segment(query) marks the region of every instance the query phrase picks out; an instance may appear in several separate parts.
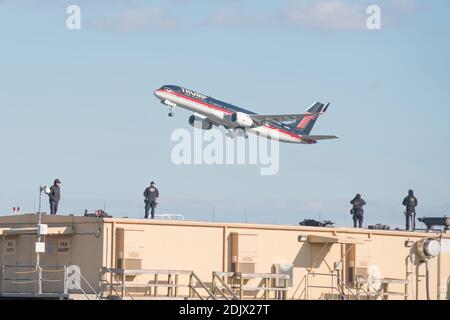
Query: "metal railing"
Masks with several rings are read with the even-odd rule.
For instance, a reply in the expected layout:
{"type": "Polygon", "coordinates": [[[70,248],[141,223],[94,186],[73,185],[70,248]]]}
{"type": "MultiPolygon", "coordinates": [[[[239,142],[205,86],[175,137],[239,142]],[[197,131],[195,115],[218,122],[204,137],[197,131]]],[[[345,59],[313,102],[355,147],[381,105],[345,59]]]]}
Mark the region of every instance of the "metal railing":
{"type": "Polygon", "coordinates": [[[256,295],[263,290],[264,299],[269,299],[271,291],[277,293],[280,299],[286,299],[287,296],[289,276],[280,274],[255,273],[213,272],[212,277],[211,287],[208,287],[198,276],[193,270],[137,270],[102,267],[100,270],[99,291],[101,298],[136,299],[139,293],[144,296],[151,297],[159,297],[158,290],[162,288],[167,290],[165,296],[169,298],[197,298],[202,300],[209,299],[215,300],[219,299],[234,300],[242,299],[245,291],[256,291],[256,295]],[[251,279],[262,279],[259,285],[251,286],[243,283],[251,279]],[[178,293],[180,288],[188,289],[187,296],[183,296],[178,293]],[[272,283],[277,282],[282,283],[281,285],[272,283]],[[204,290],[203,294],[198,290],[204,290]]]}
{"type": "Polygon", "coordinates": [[[68,295],[67,276],[67,270],[66,266],[51,265],[38,267],[27,265],[21,266],[3,265],[1,268],[1,283],[0,292],[2,295],[13,294],[37,294],[38,292],[39,275],[42,274],[42,279],[41,280],[44,285],[43,293],[48,294],[68,295]]]}
{"type": "Polygon", "coordinates": [[[133,300],[134,300],[133,296],[130,293],[124,283],[125,278],[123,276],[119,279],[117,275],[124,274],[116,271],[116,269],[104,267],[103,266],[100,270],[99,293],[101,299],[105,299],[105,292],[109,291],[110,296],[113,293],[118,297],[124,298],[125,294],[133,300]],[[116,291],[116,287],[120,287],[120,292],[116,291]],[[109,274],[109,281],[107,275],[109,274]]]}
{"type": "MultiPolygon", "coordinates": [[[[305,275],[305,286],[306,284],[305,297],[306,299],[310,299],[310,288],[321,289],[327,289],[331,291],[329,294],[333,296],[335,292],[339,295],[339,299],[343,300],[347,300],[347,296],[344,294],[342,285],[337,274],[333,273],[326,273],[310,272],[305,275]],[[311,277],[329,277],[331,282],[330,285],[317,285],[311,284],[311,277]]],[[[322,292],[322,297],[326,296],[322,292]]]]}
{"type": "Polygon", "coordinates": [[[100,272],[99,291],[102,298],[109,292],[110,297],[114,292],[114,296],[123,299],[128,297],[134,300],[138,293],[137,289],[144,289],[144,295],[149,296],[158,297],[158,289],[162,287],[167,289],[166,297],[176,298],[181,297],[179,294],[179,288],[184,288],[188,289],[188,298],[198,298],[202,300],[209,299],[216,300],[216,296],[211,291],[203,282],[193,270],[138,270],[101,267],[100,272]],[[153,279],[145,282],[131,281],[127,281],[127,277],[135,278],[139,276],[153,276],[153,279]],[[188,278],[184,283],[180,282],[181,277],[188,278]],[[202,295],[198,289],[203,289],[207,295],[202,295]],[[130,293],[133,292],[134,296],[130,293]],[[165,279],[160,277],[166,277],[165,279]]]}
{"type": "MultiPolygon", "coordinates": [[[[288,284],[290,278],[289,275],[282,274],[262,273],[251,273],[229,272],[213,272],[212,289],[213,293],[218,292],[226,299],[243,299],[245,291],[250,291],[254,292],[253,296],[255,299],[262,290],[264,299],[270,299],[270,292],[275,292],[276,298],[285,300],[287,298],[288,284]],[[246,283],[253,279],[259,279],[261,280],[258,285],[250,285],[246,283]]],[[[246,297],[249,298],[248,294],[246,297]]]]}
{"type": "Polygon", "coordinates": [[[230,299],[236,300],[240,298],[235,294],[232,285],[233,287],[233,282],[234,272],[213,272],[212,283],[212,293],[215,295],[217,291],[223,298],[227,300],[232,300],[230,299]],[[226,283],[228,282],[232,282],[230,284],[226,283]],[[219,284],[216,283],[219,282],[219,284]]]}
{"type": "Polygon", "coordinates": [[[155,214],[155,220],[174,220],[183,221],[185,220],[183,215],[179,214],[155,214]]]}
{"type": "Polygon", "coordinates": [[[193,292],[202,300],[204,300],[204,299],[195,288],[195,287],[193,284],[193,280],[195,279],[200,286],[206,291],[208,295],[207,299],[217,300],[216,296],[214,295],[193,271],[192,271],[190,276],[190,280],[189,285],[190,293],[193,292]]]}
{"type": "Polygon", "coordinates": [[[355,275],[355,284],[357,292],[356,294],[359,296],[362,290],[369,300],[374,298],[376,300],[380,298],[385,301],[390,295],[395,295],[402,296],[406,301],[408,298],[408,279],[388,279],[384,278],[376,279],[368,279],[367,277],[360,275],[355,275]],[[405,287],[403,292],[399,292],[389,291],[388,287],[395,284],[400,285],[404,285],[405,287]],[[367,289],[364,288],[364,285],[367,285],[367,289]],[[376,281],[379,285],[375,285],[376,281]]]}
{"type": "Polygon", "coordinates": [[[67,299],[70,293],[81,291],[84,296],[89,299],[88,293],[84,290],[81,282],[83,281],[92,292],[98,299],[98,294],[82,274],[77,266],[55,265],[35,266],[37,265],[2,265],[0,268],[0,293],[2,296],[15,295],[30,295],[36,297],[53,296],[62,299],[67,299]]]}
{"type": "Polygon", "coordinates": [[[327,293],[323,292],[320,296],[320,299],[325,299],[327,295],[332,297],[336,294],[340,300],[349,300],[353,299],[357,300],[361,300],[361,291],[370,299],[370,295],[367,291],[362,288],[352,290],[349,286],[344,283],[338,273],[331,272],[329,273],[312,272],[308,272],[303,278],[299,285],[294,293],[293,298],[295,298],[296,293],[303,282],[304,284],[304,288],[301,292],[298,298],[299,300],[304,295],[305,300],[311,299],[310,289],[327,289],[331,292],[327,293]],[[331,281],[329,285],[318,285],[312,284],[311,277],[318,277],[322,278],[325,277],[329,277],[331,281]]]}
{"type": "MultiPolygon", "coordinates": [[[[310,272],[305,275],[305,289],[306,299],[310,298],[310,288],[328,289],[332,292],[328,293],[333,297],[335,289],[340,300],[347,300],[352,299],[360,300],[364,299],[369,300],[385,299],[388,295],[401,295],[407,298],[407,294],[396,292],[389,292],[387,289],[387,284],[402,284],[406,285],[407,280],[399,279],[373,279],[371,280],[362,275],[355,275],[355,280],[353,284],[345,285],[337,274],[331,273],[324,273],[310,272]],[[315,285],[311,284],[310,279],[311,276],[327,277],[331,277],[331,285],[315,285]],[[373,284],[373,282],[380,282],[380,286],[378,287],[373,284]],[[353,290],[349,287],[353,285],[353,290]],[[365,284],[367,288],[364,287],[365,284]]],[[[325,298],[327,294],[322,292],[321,297],[325,298]]]]}

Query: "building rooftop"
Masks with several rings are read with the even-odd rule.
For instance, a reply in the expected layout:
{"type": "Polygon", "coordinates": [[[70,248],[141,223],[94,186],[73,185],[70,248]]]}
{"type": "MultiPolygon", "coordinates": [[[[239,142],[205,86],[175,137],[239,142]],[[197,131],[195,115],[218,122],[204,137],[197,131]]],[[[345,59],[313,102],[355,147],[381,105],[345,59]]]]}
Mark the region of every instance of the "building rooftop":
{"type": "MultiPolygon", "coordinates": [[[[395,236],[403,236],[426,237],[440,235],[444,238],[450,238],[450,233],[445,231],[435,230],[426,231],[426,230],[407,231],[403,230],[386,230],[364,229],[341,227],[314,227],[306,226],[244,223],[222,222],[193,221],[183,220],[158,220],[144,219],[122,218],[102,218],[81,216],[65,215],[56,215],[42,214],[42,222],[54,226],[59,226],[74,223],[108,223],[138,225],[175,225],[195,227],[227,228],[242,229],[265,230],[292,231],[307,232],[348,233],[366,235],[370,237],[371,234],[395,236]]],[[[38,214],[21,214],[19,215],[0,216],[0,229],[17,226],[23,227],[37,225],[38,214]]]]}

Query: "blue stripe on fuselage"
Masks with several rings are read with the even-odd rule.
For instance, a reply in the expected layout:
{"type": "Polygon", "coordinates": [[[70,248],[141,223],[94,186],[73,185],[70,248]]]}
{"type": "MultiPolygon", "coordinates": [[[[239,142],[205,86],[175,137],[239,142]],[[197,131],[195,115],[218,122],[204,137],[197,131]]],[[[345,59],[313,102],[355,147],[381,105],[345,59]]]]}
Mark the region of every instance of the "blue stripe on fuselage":
{"type": "Polygon", "coordinates": [[[192,90],[178,86],[170,85],[166,85],[162,87],[161,88],[161,89],[166,88],[168,88],[173,91],[185,96],[203,101],[209,104],[215,105],[221,108],[226,109],[233,112],[240,112],[248,114],[257,114],[253,112],[242,108],[240,108],[231,104],[218,100],[206,95],[200,94],[192,90]],[[190,95],[183,91],[183,89],[186,91],[195,93],[198,95],[194,96],[190,95]],[[204,96],[207,98],[203,99],[199,99],[199,96],[204,96]]]}
{"type": "MultiPolygon", "coordinates": [[[[247,114],[256,114],[256,113],[236,106],[216,99],[206,95],[200,94],[192,90],[183,87],[172,85],[166,85],[160,88],[162,89],[167,88],[177,93],[185,96],[191,98],[199,100],[209,104],[214,105],[220,108],[228,110],[232,112],[241,112],[247,114]],[[191,92],[197,95],[193,96],[188,94],[184,91],[191,92]],[[205,99],[200,99],[199,96],[205,96],[205,99]]],[[[282,124],[278,122],[271,121],[271,125],[280,129],[288,131],[293,133],[298,134],[297,130],[290,126],[282,124]]]]}

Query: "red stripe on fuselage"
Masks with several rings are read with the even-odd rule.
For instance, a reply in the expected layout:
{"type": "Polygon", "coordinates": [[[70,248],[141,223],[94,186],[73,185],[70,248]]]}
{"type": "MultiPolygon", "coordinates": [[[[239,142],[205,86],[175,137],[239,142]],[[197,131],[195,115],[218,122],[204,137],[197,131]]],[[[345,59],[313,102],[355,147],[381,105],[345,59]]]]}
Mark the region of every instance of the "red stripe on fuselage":
{"type": "MultiPolygon", "coordinates": [[[[209,104],[203,101],[183,95],[175,92],[171,92],[163,90],[157,90],[157,91],[175,95],[175,96],[189,100],[203,105],[207,107],[213,108],[217,110],[221,111],[227,114],[231,114],[235,113],[231,111],[214,105],[209,104]]],[[[310,143],[316,143],[316,141],[302,138],[302,137],[291,132],[269,125],[266,124],[265,126],[273,130],[278,131],[282,133],[304,141],[310,143]]]]}
{"type": "Polygon", "coordinates": [[[199,103],[205,106],[210,107],[228,114],[232,114],[233,112],[227,109],[222,108],[205,102],[197,99],[186,96],[175,92],[165,92],[167,93],[175,95],[181,98],[184,98],[194,102],[199,103]]]}

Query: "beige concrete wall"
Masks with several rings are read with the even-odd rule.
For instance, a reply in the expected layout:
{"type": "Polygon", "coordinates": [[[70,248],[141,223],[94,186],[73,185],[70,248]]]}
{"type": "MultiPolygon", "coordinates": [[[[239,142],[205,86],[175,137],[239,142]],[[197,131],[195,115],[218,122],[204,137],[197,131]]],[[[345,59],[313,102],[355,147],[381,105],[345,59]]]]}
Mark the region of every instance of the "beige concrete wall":
{"type": "MultiPolygon", "coordinates": [[[[75,229],[72,235],[62,236],[47,236],[48,249],[61,239],[71,239],[71,254],[59,254],[49,253],[45,255],[45,262],[52,264],[75,264],[80,266],[83,274],[96,287],[100,266],[117,267],[120,252],[119,229],[126,230],[124,247],[130,257],[140,260],[141,269],[193,270],[205,282],[211,282],[212,271],[232,271],[231,240],[231,233],[255,235],[255,240],[252,244],[255,255],[255,273],[271,273],[275,263],[292,263],[294,268],[293,275],[293,284],[288,293],[289,298],[306,298],[315,299],[327,294],[336,293],[330,289],[306,289],[306,274],[310,272],[330,274],[335,262],[341,260],[349,246],[345,244],[312,244],[308,242],[299,242],[299,235],[341,236],[358,240],[362,243],[356,245],[354,253],[358,264],[370,266],[371,270],[378,270],[379,277],[405,279],[407,268],[406,262],[411,249],[404,246],[406,240],[417,241],[423,238],[440,236],[439,234],[395,231],[384,231],[331,228],[310,228],[306,227],[169,221],[157,221],[126,219],[102,219],[60,216],[45,216],[43,221],[51,226],[71,226],[75,229]],[[99,237],[94,236],[100,226],[101,230],[99,237]]],[[[444,244],[443,253],[431,261],[430,290],[432,299],[448,299],[450,295],[450,234],[441,235],[444,244]]],[[[425,267],[422,263],[416,268],[409,264],[408,268],[420,277],[411,277],[409,289],[409,298],[426,299],[425,284],[425,267]]],[[[34,240],[33,236],[20,236],[17,247],[17,264],[33,264],[35,257],[33,244],[34,240]]],[[[36,215],[23,215],[25,216],[0,217],[0,229],[9,226],[32,226],[36,221],[36,215]]],[[[327,286],[331,284],[330,276],[308,276],[309,285],[327,286]]],[[[5,257],[2,242],[0,260],[1,264],[12,263],[11,257],[5,257]]],[[[340,275],[345,281],[348,262],[344,258],[343,269],[340,275]]],[[[391,290],[401,292],[405,288],[399,285],[392,286],[391,290]]],[[[145,282],[150,279],[136,277],[134,281],[145,282]]],[[[391,299],[400,298],[392,295],[391,299]]],[[[0,240],[5,241],[3,235],[0,240]]]]}
{"type": "MultiPolygon", "coordinates": [[[[398,231],[375,231],[366,230],[292,227],[236,224],[169,222],[115,219],[108,223],[116,228],[140,229],[142,233],[141,239],[145,239],[142,261],[142,267],[148,269],[192,269],[206,282],[210,281],[212,271],[232,271],[230,246],[232,233],[256,235],[256,258],[255,273],[271,273],[275,263],[292,263],[294,267],[294,283],[287,296],[295,298],[317,298],[324,293],[336,293],[336,290],[317,289],[311,288],[306,293],[305,274],[311,271],[318,273],[330,273],[334,266],[344,255],[346,247],[340,244],[326,245],[298,242],[299,234],[314,235],[339,235],[361,239],[365,243],[356,245],[356,260],[378,270],[382,278],[406,279],[406,261],[411,249],[404,246],[406,240],[417,241],[425,237],[434,237],[434,234],[402,232],[398,231]]],[[[431,263],[430,289],[432,298],[437,300],[439,292],[444,290],[443,279],[450,277],[450,268],[447,262],[448,254],[442,253],[438,271],[439,259],[433,259],[431,263]]],[[[419,299],[425,299],[425,278],[421,278],[425,273],[425,267],[423,263],[413,270],[419,274],[418,282],[412,280],[408,291],[410,298],[414,298],[417,291],[419,299]]],[[[309,277],[309,285],[327,286],[331,284],[331,278],[327,276],[309,277]]],[[[390,290],[401,292],[405,290],[403,285],[392,285],[390,290]]],[[[110,252],[107,261],[110,266],[112,250],[106,250],[110,252]]],[[[345,271],[340,275],[345,279],[345,271]]],[[[400,298],[392,295],[391,299],[400,298]]],[[[449,239],[448,235],[442,237],[449,239]]]]}
{"type": "MultiPolygon", "coordinates": [[[[223,227],[219,226],[188,225],[178,224],[145,222],[141,220],[116,220],[106,219],[103,231],[103,243],[104,247],[103,266],[118,267],[117,229],[126,229],[125,244],[131,251],[139,251],[137,258],[142,260],[141,269],[174,270],[193,270],[205,282],[211,282],[212,271],[221,271],[223,267],[223,227]]],[[[136,283],[147,283],[154,276],[140,276],[132,280],[136,283]]],[[[180,276],[180,283],[188,284],[189,278],[180,276]]],[[[180,288],[180,294],[187,294],[187,290],[180,288]]],[[[165,278],[160,276],[160,280],[165,278]]],[[[159,291],[164,292],[164,288],[159,291]]]]}

